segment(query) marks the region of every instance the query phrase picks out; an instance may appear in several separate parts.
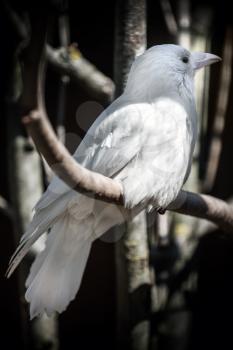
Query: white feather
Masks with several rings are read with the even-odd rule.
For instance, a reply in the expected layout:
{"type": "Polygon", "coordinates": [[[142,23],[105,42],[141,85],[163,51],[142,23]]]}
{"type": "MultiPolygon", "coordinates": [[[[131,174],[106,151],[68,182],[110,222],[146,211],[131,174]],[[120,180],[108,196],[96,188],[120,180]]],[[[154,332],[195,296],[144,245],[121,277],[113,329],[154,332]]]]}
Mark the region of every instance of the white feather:
{"type": "Polygon", "coordinates": [[[30,304],[30,313],[32,318],[45,312],[50,316],[54,310],[61,312],[66,308],[68,304],[75,296],[80,285],[83,273],[90,250],[91,244],[90,238],[78,240],[78,229],[82,229],[84,234],[90,237],[91,224],[89,220],[89,224],[76,221],[77,227],[70,227],[70,221],[73,220],[67,213],[58,220],[53,226],[51,231],[48,236],[46,248],[36,259],[32,267],[28,278],[25,285],[28,287],[25,298],[30,304]]]}

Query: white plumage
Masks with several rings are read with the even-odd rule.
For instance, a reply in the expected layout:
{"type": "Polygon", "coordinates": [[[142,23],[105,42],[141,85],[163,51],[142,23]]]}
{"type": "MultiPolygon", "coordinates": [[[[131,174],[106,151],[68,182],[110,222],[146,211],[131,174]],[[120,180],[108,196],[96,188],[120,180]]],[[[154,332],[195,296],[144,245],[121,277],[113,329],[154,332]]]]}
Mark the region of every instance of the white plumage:
{"type": "Polygon", "coordinates": [[[36,257],[26,282],[26,299],[30,304],[30,313],[32,318],[45,312],[49,315],[56,311],[63,312],[78,291],[89,254],[92,242],[113,226],[122,223],[136,206],[143,208],[149,205],[158,209],[165,208],[176,198],[190,171],[192,156],[197,134],[197,125],[193,86],[194,70],[218,60],[217,56],[201,53],[190,54],[187,50],[175,45],[162,45],[153,47],[137,58],[132,66],[124,93],[107,108],[97,119],[74,154],[74,158],[85,167],[120,181],[124,187],[125,208],[119,208],[115,205],[101,202],[84,196],[71,189],[56,176],[35,207],[35,215],[11,260],[7,275],[11,274],[36,240],[45,232],[50,229],[44,251],[36,257]]]}

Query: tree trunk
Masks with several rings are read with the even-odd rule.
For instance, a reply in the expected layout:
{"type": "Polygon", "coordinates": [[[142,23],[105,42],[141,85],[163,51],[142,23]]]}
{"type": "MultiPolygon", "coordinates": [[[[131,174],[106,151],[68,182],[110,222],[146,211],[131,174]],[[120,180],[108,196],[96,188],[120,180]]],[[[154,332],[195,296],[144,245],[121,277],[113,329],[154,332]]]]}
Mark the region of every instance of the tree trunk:
{"type": "MultiPolygon", "coordinates": [[[[26,132],[21,123],[21,114],[24,107],[20,98],[27,87],[29,100],[33,93],[27,85],[27,80],[23,81],[21,67],[18,55],[20,43],[16,51],[12,69],[13,73],[9,88],[7,109],[8,165],[10,194],[12,206],[15,213],[15,243],[17,246],[21,236],[25,231],[32,217],[32,210],[41,195],[43,191],[43,185],[41,169],[41,159],[30,138],[26,136],[26,132]]],[[[25,301],[24,297],[25,291],[25,282],[32,260],[44,247],[44,241],[45,237],[41,237],[32,248],[29,254],[23,261],[19,270],[19,285],[21,308],[21,318],[24,346],[25,349],[48,349],[55,350],[58,348],[57,325],[57,320],[56,316],[49,318],[45,316],[35,319],[29,323],[29,319],[28,306],[25,301]]],[[[32,72],[36,69],[36,62],[33,58],[37,57],[36,41],[35,36],[39,33],[40,25],[40,15],[39,19],[31,18],[31,41],[27,50],[26,56],[24,56],[25,71],[32,72]],[[31,42],[34,42],[31,48],[31,42]]],[[[16,18],[18,15],[13,9],[9,9],[16,18]]],[[[17,18],[19,26],[24,25],[19,17],[17,18]]],[[[33,86],[34,90],[37,87],[33,86]]]]}
{"type": "MultiPolygon", "coordinates": [[[[149,337],[150,288],[150,279],[148,257],[148,248],[146,218],[145,212],[142,212],[130,222],[126,226],[126,232],[123,239],[116,246],[117,270],[117,324],[119,347],[125,347],[137,350],[143,350],[148,349],[149,337]]],[[[122,93],[130,67],[135,57],[143,52],[146,47],[146,6],[144,0],[139,0],[135,1],[131,0],[117,0],[116,17],[115,46],[115,56],[114,69],[116,88],[116,97],[122,93]]]]}
{"type": "MultiPolygon", "coordinates": [[[[22,234],[26,229],[32,215],[32,209],[41,195],[43,190],[41,172],[41,163],[39,155],[35,148],[25,134],[18,115],[19,108],[19,104],[11,104],[8,108],[8,113],[7,117],[8,123],[8,155],[9,165],[8,163],[10,193],[12,206],[14,207],[16,217],[15,228],[15,241],[17,245],[22,234]]],[[[28,306],[25,301],[24,297],[25,289],[25,282],[32,260],[36,253],[43,249],[44,243],[42,238],[36,243],[29,256],[22,262],[19,273],[19,287],[21,298],[21,318],[23,334],[23,339],[25,344],[25,348],[34,349],[57,349],[56,325],[56,321],[54,317],[50,319],[46,317],[38,318],[34,320],[29,324],[28,306]]]]}

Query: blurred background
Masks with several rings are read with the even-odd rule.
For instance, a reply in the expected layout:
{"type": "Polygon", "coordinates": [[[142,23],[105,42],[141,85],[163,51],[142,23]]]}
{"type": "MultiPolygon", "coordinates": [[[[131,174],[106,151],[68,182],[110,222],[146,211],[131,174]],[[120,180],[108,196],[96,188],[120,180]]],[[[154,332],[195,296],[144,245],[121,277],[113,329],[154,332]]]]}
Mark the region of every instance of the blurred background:
{"type": "Polygon", "coordinates": [[[39,156],[31,140],[27,135],[19,120],[20,98],[23,87],[21,73],[29,63],[24,61],[23,53],[30,40],[30,30],[36,22],[38,33],[45,13],[49,13],[49,32],[46,49],[46,72],[43,92],[48,115],[60,139],[72,153],[76,149],[89,127],[104,108],[121,92],[128,69],[134,57],[148,47],[158,44],[175,43],[183,46],[190,50],[211,52],[222,57],[222,62],[200,72],[196,75],[196,96],[199,119],[199,135],[192,171],[186,187],[190,191],[208,193],[231,203],[233,192],[233,94],[232,71],[233,47],[232,14],[230,2],[225,1],[164,0],[68,1],[51,0],[47,2],[3,1],[0,8],[1,53],[0,58],[0,151],[1,162],[0,181],[0,230],[1,234],[0,257],[0,294],[1,334],[0,345],[2,349],[105,349],[168,350],[233,349],[233,237],[221,231],[206,221],[169,213],[162,215],[143,213],[132,222],[112,230],[94,243],[78,296],[62,315],[29,321],[28,306],[24,299],[24,283],[30,264],[36,253],[43,248],[43,240],[36,246],[9,281],[4,276],[9,259],[31,216],[33,207],[51,179],[51,172],[39,156]],[[139,43],[130,40],[132,33],[139,43]]]}

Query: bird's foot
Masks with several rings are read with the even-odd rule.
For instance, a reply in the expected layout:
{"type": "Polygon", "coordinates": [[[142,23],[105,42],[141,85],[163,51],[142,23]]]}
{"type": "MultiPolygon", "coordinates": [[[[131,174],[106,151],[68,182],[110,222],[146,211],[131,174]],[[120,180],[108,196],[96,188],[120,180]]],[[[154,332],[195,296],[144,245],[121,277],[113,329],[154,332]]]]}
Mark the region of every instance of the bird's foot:
{"type": "Polygon", "coordinates": [[[157,210],[157,211],[160,215],[164,215],[166,211],[167,210],[161,207],[160,206],[157,210]]]}

